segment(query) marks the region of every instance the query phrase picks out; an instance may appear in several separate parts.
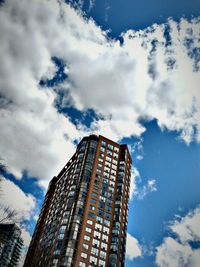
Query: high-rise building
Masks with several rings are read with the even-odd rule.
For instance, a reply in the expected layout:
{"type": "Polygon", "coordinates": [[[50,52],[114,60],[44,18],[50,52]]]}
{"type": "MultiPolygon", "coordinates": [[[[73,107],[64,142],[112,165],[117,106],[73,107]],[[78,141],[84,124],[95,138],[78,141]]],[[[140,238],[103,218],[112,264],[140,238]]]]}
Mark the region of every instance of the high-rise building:
{"type": "Polygon", "coordinates": [[[0,267],[11,267],[18,266],[19,260],[21,255],[21,251],[23,246],[23,240],[21,237],[21,231],[19,227],[15,224],[0,224],[0,267]]]}
{"type": "Polygon", "coordinates": [[[35,230],[30,245],[25,262],[24,267],[89,267],[93,266],[108,267],[124,267],[127,227],[128,209],[131,169],[131,159],[127,145],[120,145],[102,136],[91,135],[83,138],[78,145],[75,153],[59,174],[51,180],[35,230]]]}

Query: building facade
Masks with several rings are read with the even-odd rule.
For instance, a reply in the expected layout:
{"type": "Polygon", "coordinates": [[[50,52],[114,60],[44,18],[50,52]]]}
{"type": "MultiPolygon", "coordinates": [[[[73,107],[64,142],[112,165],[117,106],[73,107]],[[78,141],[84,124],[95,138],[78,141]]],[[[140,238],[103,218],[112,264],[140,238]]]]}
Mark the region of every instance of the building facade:
{"type": "Polygon", "coordinates": [[[93,266],[108,267],[123,267],[125,258],[126,236],[127,229],[128,207],[129,194],[131,174],[131,159],[127,145],[120,145],[102,136],[91,135],[83,138],[78,145],[75,153],[59,174],[51,180],[35,230],[30,245],[24,265],[24,267],[89,267],[93,266]]]}
{"type": "Polygon", "coordinates": [[[0,224],[0,267],[11,267],[18,266],[19,260],[20,258],[23,245],[23,240],[21,237],[21,231],[19,227],[17,225],[13,224],[0,224]]]}

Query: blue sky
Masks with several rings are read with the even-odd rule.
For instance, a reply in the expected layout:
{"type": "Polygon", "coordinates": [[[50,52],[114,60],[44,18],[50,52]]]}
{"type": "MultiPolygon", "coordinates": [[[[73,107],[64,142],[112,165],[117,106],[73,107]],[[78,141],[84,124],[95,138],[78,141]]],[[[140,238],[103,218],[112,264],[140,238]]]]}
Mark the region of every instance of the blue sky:
{"type": "Polygon", "coordinates": [[[59,6],[56,0],[45,1],[41,4],[37,1],[30,2],[26,0],[17,1],[10,0],[0,7],[0,32],[3,42],[0,55],[1,64],[0,71],[0,128],[0,156],[7,167],[7,171],[1,183],[2,191],[0,202],[18,210],[20,223],[23,228],[23,236],[28,247],[49,180],[57,174],[74,152],[77,144],[83,136],[93,133],[100,134],[119,142],[128,144],[133,158],[131,193],[129,212],[126,266],[145,267],[157,266],[179,267],[188,266],[197,267],[200,259],[200,104],[199,83],[200,53],[199,46],[200,34],[199,13],[200,1],[137,1],[79,0],[62,2],[59,6]]]}
{"type": "MultiPolygon", "coordinates": [[[[185,16],[189,18],[193,16],[198,16],[199,12],[200,4],[198,0],[186,1],[177,0],[175,1],[171,0],[167,1],[149,0],[151,1],[145,0],[138,1],[124,0],[126,1],[120,0],[117,1],[113,0],[97,0],[95,1],[83,1],[83,6],[82,8],[88,17],[91,16],[103,29],[111,31],[111,36],[115,38],[121,34],[121,32],[131,29],[139,30],[147,27],[154,23],[162,23],[166,21],[169,17],[173,17],[175,19],[179,19],[185,16]],[[91,2],[95,2],[93,6],[91,6],[91,2]]],[[[74,3],[79,3],[80,7],[80,1],[70,1],[74,3]]]]}

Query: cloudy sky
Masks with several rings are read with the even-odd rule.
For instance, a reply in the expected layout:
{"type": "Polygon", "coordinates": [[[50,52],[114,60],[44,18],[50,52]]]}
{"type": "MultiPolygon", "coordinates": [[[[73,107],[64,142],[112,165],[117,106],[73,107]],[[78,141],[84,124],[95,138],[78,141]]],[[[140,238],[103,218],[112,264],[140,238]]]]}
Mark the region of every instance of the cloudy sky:
{"type": "Polygon", "coordinates": [[[23,229],[23,235],[27,246],[30,241],[49,180],[58,173],[75,151],[76,145],[82,137],[91,133],[100,134],[119,142],[128,144],[133,158],[131,193],[128,230],[126,266],[145,267],[198,267],[200,260],[200,78],[200,2],[196,0],[185,1],[177,0],[160,1],[156,0],[84,0],[70,1],[43,0],[6,0],[0,2],[0,125],[0,158],[7,168],[6,173],[1,174],[1,187],[0,202],[1,206],[6,205],[18,211],[18,220],[23,229]]]}

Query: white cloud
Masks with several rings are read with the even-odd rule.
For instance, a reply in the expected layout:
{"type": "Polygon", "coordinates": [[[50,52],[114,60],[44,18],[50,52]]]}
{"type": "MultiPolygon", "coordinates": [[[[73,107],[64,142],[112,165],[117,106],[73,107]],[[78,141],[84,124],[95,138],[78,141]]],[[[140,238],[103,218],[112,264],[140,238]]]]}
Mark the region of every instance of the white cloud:
{"type": "Polygon", "coordinates": [[[89,5],[88,12],[89,12],[94,8],[96,0],[89,0],[89,5]]]}
{"type": "MultiPolygon", "coordinates": [[[[34,212],[35,204],[35,198],[30,194],[26,194],[16,185],[11,181],[2,177],[1,176],[0,187],[0,191],[1,189],[0,196],[1,194],[0,203],[1,207],[9,207],[17,212],[16,219],[16,220],[20,222],[24,219],[29,220],[34,212]]],[[[2,208],[0,211],[2,217],[2,208]]]]}
{"type": "Polygon", "coordinates": [[[157,191],[156,180],[154,179],[149,179],[145,185],[140,188],[138,185],[137,188],[135,192],[135,196],[139,199],[141,200],[144,199],[145,196],[150,193],[157,191]]]}
{"type": "Polygon", "coordinates": [[[22,238],[24,242],[20,257],[19,264],[18,262],[18,267],[22,267],[24,263],[25,259],[28,249],[29,245],[31,241],[31,237],[29,232],[25,229],[27,228],[21,227],[22,232],[21,235],[22,238]]]}
{"type": "Polygon", "coordinates": [[[140,178],[140,174],[137,168],[136,167],[132,167],[131,173],[131,177],[130,190],[130,199],[132,199],[135,195],[136,193],[137,195],[137,179],[140,178]]]}
{"type": "Polygon", "coordinates": [[[138,240],[130,234],[128,233],[127,232],[127,236],[126,251],[126,256],[129,260],[133,260],[135,258],[142,256],[142,250],[140,245],[139,244],[138,240]]]}
{"type": "Polygon", "coordinates": [[[188,215],[182,218],[180,219],[182,220],[175,220],[171,226],[170,227],[170,228],[173,232],[177,234],[181,242],[184,243],[191,241],[196,241],[200,240],[200,208],[198,208],[193,211],[189,212],[188,215]]]}
{"type": "Polygon", "coordinates": [[[184,217],[178,220],[177,219],[170,224],[169,229],[177,236],[173,238],[169,237],[164,238],[163,242],[157,249],[156,258],[156,262],[158,266],[167,267],[178,267],[187,266],[198,267],[200,260],[200,248],[193,249],[190,242],[200,242],[200,208],[196,208],[194,211],[190,212],[184,217]]]}
{"type": "MultiPolygon", "coordinates": [[[[58,4],[54,1],[49,1],[42,3],[35,1],[31,2],[22,0],[23,1],[10,1],[0,8],[0,33],[3,38],[0,57],[2,63],[0,69],[1,108],[0,113],[1,119],[0,124],[2,129],[0,135],[1,142],[0,146],[2,155],[9,169],[16,177],[20,178],[23,170],[27,170],[30,175],[45,179],[51,179],[54,174],[55,176],[72,154],[75,148],[73,144],[73,139],[80,138],[81,134],[71,122],[68,118],[58,113],[54,106],[54,102],[56,95],[52,91],[42,90],[38,84],[41,77],[48,77],[52,76],[55,70],[52,66],[51,58],[54,53],[50,47],[51,39],[55,37],[54,44],[63,40],[57,40],[56,35],[50,36],[50,27],[53,34],[61,30],[56,18],[59,11],[58,4]]],[[[59,47],[61,48],[60,44],[56,44],[59,47]]]]}
{"type": "Polygon", "coordinates": [[[19,267],[23,266],[23,264],[26,254],[29,245],[31,240],[31,237],[29,232],[24,224],[24,220],[28,221],[29,220],[34,216],[36,203],[35,198],[30,194],[26,194],[15,184],[11,181],[3,177],[0,177],[1,181],[0,182],[0,217],[1,219],[5,218],[7,214],[4,211],[4,207],[7,208],[8,206],[11,211],[16,211],[16,215],[12,218],[8,220],[4,221],[1,222],[4,223],[16,223],[20,228],[22,232],[21,236],[23,240],[24,244],[22,251],[22,254],[20,258],[19,267]]]}
{"type": "Polygon", "coordinates": [[[183,244],[178,242],[177,240],[170,237],[166,237],[168,238],[165,238],[163,243],[157,250],[156,262],[158,266],[165,267],[177,267],[188,266],[197,267],[199,266],[200,254],[200,249],[194,250],[187,244],[183,245],[183,244]]]}
{"type": "Polygon", "coordinates": [[[180,136],[188,143],[194,139],[200,142],[200,128],[199,119],[200,115],[199,74],[192,70],[199,65],[194,59],[188,56],[198,45],[198,22],[194,19],[190,22],[183,18],[178,24],[171,19],[166,23],[170,29],[171,44],[167,45],[164,33],[166,25],[154,25],[142,31],[128,31],[122,34],[124,42],[122,46],[118,41],[109,39],[106,34],[91,20],[86,20],[80,12],[63,3],[59,3],[55,0],[43,1],[9,0],[0,8],[1,62],[0,72],[1,108],[0,112],[1,120],[0,146],[2,155],[10,171],[20,178],[23,170],[27,170],[30,175],[38,177],[43,180],[49,179],[59,171],[75,150],[73,141],[90,132],[105,135],[115,140],[134,135],[139,136],[146,130],[139,119],[157,119],[159,127],[180,131],[180,136]],[[82,124],[77,128],[68,117],[58,112],[54,105],[59,88],[53,90],[40,88],[39,83],[42,76],[52,76],[54,71],[51,60],[52,55],[63,59],[67,64],[67,70],[68,80],[61,86],[66,94],[62,102],[68,101],[77,108],[84,111],[89,108],[94,109],[100,118],[94,121],[90,129],[86,129],[82,124]],[[174,61],[174,67],[169,69],[169,62],[174,61]],[[192,44],[186,45],[187,39],[192,39],[192,44]],[[152,48],[152,41],[156,44],[153,52],[152,48]]]}
{"type": "Polygon", "coordinates": [[[142,160],[143,158],[143,156],[142,155],[138,155],[137,158],[138,160],[142,160]]]}

